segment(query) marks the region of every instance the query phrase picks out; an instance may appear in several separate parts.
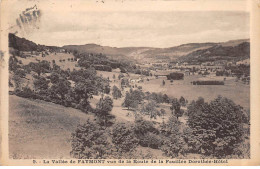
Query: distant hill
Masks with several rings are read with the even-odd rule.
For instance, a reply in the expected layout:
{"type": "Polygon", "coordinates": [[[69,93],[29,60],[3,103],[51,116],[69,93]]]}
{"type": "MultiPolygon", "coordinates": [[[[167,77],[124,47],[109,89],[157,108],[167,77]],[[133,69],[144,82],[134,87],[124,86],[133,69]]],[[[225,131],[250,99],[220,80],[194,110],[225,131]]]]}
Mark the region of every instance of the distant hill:
{"type": "Polygon", "coordinates": [[[63,46],[63,48],[68,50],[72,51],[76,50],[81,53],[101,53],[107,55],[109,58],[114,59],[133,59],[131,58],[127,58],[133,53],[135,53],[139,51],[139,50],[143,51],[144,50],[148,50],[152,48],[146,47],[125,47],[121,48],[105,46],[101,46],[96,44],[86,44],[84,45],[69,45],[63,46]]]}
{"type": "Polygon", "coordinates": [[[237,61],[246,59],[250,58],[250,43],[246,40],[239,40],[237,41],[230,41],[222,43],[218,43],[218,44],[212,47],[205,49],[200,49],[192,52],[186,55],[182,56],[178,58],[178,61],[185,62],[200,62],[198,63],[206,62],[210,62],[220,60],[233,61],[237,61]]]}
{"type": "Polygon", "coordinates": [[[42,51],[48,49],[54,50],[61,49],[65,49],[71,51],[77,51],[78,53],[82,53],[105,54],[109,58],[115,60],[124,60],[144,62],[164,61],[167,62],[173,61],[188,62],[204,62],[218,60],[241,60],[246,59],[250,57],[250,43],[249,39],[231,40],[226,42],[212,43],[190,43],[168,48],[139,47],[123,47],[119,48],[115,47],[103,46],[95,44],[75,45],[68,45],[61,47],[40,45],[28,40],[24,38],[20,38],[13,34],[9,34],[9,46],[17,50],[24,51],[42,51]]]}
{"type": "Polygon", "coordinates": [[[141,47],[126,47],[120,48],[105,46],[101,46],[96,44],[76,45],[70,45],[64,46],[62,47],[68,50],[76,50],[81,53],[102,53],[113,59],[124,59],[147,60],[147,61],[156,59],[157,60],[171,60],[179,57],[189,53],[195,50],[208,48],[213,46],[217,44],[214,43],[190,43],[192,44],[187,44],[169,48],[163,48],[141,47]]]}
{"type": "Polygon", "coordinates": [[[193,43],[185,44],[178,46],[167,48],[138,47],[129,47],[119,48],[106,46],[102,46],[94,44],[78,45],[73,45],[63,46],[63,48],[70,50],[76,50],[83,53],[85,52],[90,53],[102,53],[106,55],[112,59],[120,59],[135,60],[143,62],[160,61],[167,61],[165,62],[174,61],[189,61],[200,62],[211,61],[215,59],[230,60],[234,59],[241,60],[245,58],[249,58],[249,48],[250,44],[248,39],[243,40],[233,40],[225,42],[215,43],[193,43]]]}
{"type": "Polygon", "coordinates": [[[159,48],[153,49],[143,52],[144,57],[147,58],[152,58],[166,60],[174,60],[184,55],[186,55],[194,51],[201,49],[206,49],[216,45],[216,43],[188,43],[190,44],[185,44],[178,46],[167,48],[159,48]]]}

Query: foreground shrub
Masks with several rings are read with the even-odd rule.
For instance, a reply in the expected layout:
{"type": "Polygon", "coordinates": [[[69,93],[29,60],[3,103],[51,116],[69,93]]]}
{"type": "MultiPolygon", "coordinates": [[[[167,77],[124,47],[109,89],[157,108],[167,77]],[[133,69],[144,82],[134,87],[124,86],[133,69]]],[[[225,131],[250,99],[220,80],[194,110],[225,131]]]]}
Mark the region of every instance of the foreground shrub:
{"type": "Polygon", "coordinates": [[[73,158],[84,159],[103,159],[108,157],[111,153],[111,146],[107,140],[107,136],[105,130],[103,129],[98,125],[88,120],[85,124],[81,125],[79,125],[74,133],[72,133],[72,148],[71,155],[73,158]]]}
{"type": "Polygon", "coordinates": [[[164,137],[162,139],[164,140],[161,149],[164,153],[167,156],[173,158],[183,156],[185,156],[187,152],[188,148],[186,142],[185,142],[183,133],[181,131],[181,124],[177,119],[175,116],[171,116],[166,124],[163,124],[161,127],[161,132],[164,137]]]}
{"type": "Polygon", "coordinates": [[[147,121],[142,119],[143,118],[137,118],[135,121],[134,132],[139,142],[139,146],[140,145],[144,147],[148,147],[152,148],[157,149],[162,145],[162,141],[159,135],[159,133],[158,129],[156,129],[151,121],[147,121]]]}
{"type": "Polygon", "coordinates": [[[133,133],[134,129],[133,126],[124,124],[125,123],[119,123],[114,126],[112,132],[112,141],[115,145],[119,153],[127,152],[131,152],[132,151],[136,148],[138,141],[135,137],[134,132],[133,133]]]}
{"type": "Polygon", "coordinates": [[[192,131],[192,135],[196,137],[196,138],[201,144],[199,148],[201,154],[207,155],[211,155],[219,158],[234,154],[235,148],[242,142],[243,136],[243,112],[241,107],[235,104],[230,100],[226,98],[220,96],[214,100],[209,103],[200,103],[202,104],[199,109],[190,109],[194,106],[189,107],[189,115],[188,124],[192,131]]]}

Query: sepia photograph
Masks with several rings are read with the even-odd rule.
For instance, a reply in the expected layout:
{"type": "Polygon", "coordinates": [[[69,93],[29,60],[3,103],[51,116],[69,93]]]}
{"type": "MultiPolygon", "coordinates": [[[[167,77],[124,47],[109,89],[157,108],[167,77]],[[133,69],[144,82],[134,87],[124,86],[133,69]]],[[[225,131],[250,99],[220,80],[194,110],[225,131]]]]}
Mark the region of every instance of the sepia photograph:
{"type": "Polygon", "coordinates": [[[46,1],[22,0],[2,1],[7,7],[1,13],[7,13],[5,29],[7,51],[1,51],[7,60],[4,66],[7,74],[4,78],[8,83],[5,89],[7,100],[7,113],[1,108],[1,119],[6,118],[6,135],[1,132],[1,137],[7,136],[7,153],[3,153],[10,160],[29,160],[31,165],[89,165],[93,164],[128,165],[157,163],[157,165],[176,165],[180,164],[199,165],[228,165],[228,160],[250,160],[252,156],[252,128],[251,87],[252,71],[250,71],[251,39],[251,13],[246,0],[221,1],[208,0],[212,5],[207,8],[204,1],[181,1],[186,4],[191,3],[188,9],[177,1],[118,1],[96,0],[92,1],[50,0],[46,1]]]}

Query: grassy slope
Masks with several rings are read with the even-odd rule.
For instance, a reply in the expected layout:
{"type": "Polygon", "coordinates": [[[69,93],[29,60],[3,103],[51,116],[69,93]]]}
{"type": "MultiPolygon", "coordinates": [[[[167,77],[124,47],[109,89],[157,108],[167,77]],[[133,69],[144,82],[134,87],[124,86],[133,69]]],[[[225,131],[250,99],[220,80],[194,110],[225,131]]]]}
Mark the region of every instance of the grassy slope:
{"type": "Polygon", "coordinates": [[[84,122],[89,118],[93,118],[93,115],[85,114],[78,110],[71,108],[66,108],[60,105],[55,104],[42,101],[34,101],[26,99],[11,95],[10,98],[9,127],[9,149],[11,158],[70,158],[70,138],[71,134],[76,128],[78,124],[84,122]]]}

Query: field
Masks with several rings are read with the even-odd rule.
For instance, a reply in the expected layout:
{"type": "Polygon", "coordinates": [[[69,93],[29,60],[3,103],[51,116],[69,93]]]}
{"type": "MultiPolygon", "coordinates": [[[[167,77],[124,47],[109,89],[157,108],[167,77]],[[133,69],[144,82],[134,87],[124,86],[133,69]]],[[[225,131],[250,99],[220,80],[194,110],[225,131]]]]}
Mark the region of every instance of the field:
{"type": "Polygon", "coordinates": [[[145,81],[142,85],[142,83],[139,84],[144,87],[143,88],[144,91],[148,91],[161,92],[173,97],[179,98],[182,96],[189,101],[195,100],[199,97],[203,97],[206,101],[209,101],[214,99],[219,95],[226,97],[234,101],[235,103],[240,105],[246,109],[250,109],[250,86],[248,85],[243,84],[232,79],[225,81],[225,85],[191,85],[190,82],[194,80],[199,80],[200,76],[185,76],[185,80],[175,81],[171,84],[170,81],[166,80],[166,78],[163,78],[153,79],[149,81],[145,81]],[[165,80],[166,82],[165,86],[162,86],[162,80],[165,80]]]}

